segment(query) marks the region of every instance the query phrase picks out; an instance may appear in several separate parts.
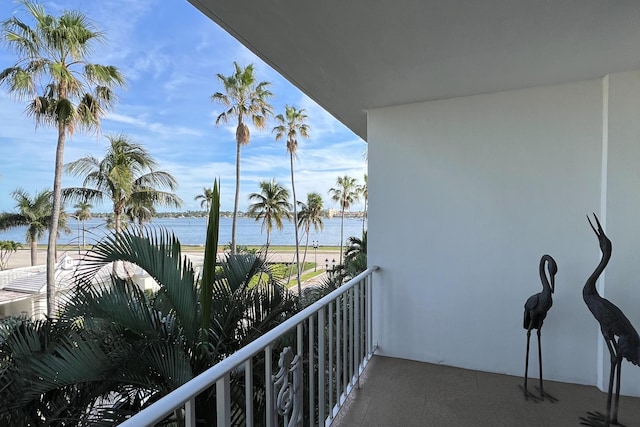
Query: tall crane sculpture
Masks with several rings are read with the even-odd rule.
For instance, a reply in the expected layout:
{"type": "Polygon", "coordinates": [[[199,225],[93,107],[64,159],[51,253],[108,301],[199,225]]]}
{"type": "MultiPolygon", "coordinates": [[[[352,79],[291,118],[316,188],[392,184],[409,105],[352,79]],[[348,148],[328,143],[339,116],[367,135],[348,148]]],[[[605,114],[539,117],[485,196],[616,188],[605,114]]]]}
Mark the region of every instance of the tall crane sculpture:
{"type": "Polygon", "coordinates": [[[583,289],[583,298],[587,306],[600,325],[601,331],[611,357],[611,362],[607,401],[607,411],[606,415],[596,412],[590,412],[588,418],[581,418],[583,425],[596,426],[603,426],[618,425],[618,410],[622,359],[625,358],[635,365],[640,364],[640,337],[630,322],[618,307],[598,294],[596,287],[597,280],[604,270],[610,259],[612,251],[611,242],[604,232],[597,216],[593,213],[597,227],[594,226],[589,217],[587,218],[591,227],[598,239],[602,257],[595,270],[587,280],[583,289]],[[615,379],[615,396],[612,410],[612,399],[614,384],[615,379]]]}
{"type": "Polygon", "coordinates": [[[527,387],[529,359],[529,354],[531,330],[536,328],[538,341],[539,379],[541,398],[543,401],[546,396],[551,402],[556,401],[556,399],[544,392],[543,384],[542,365],[541,336],[541,329],[547,314],[553,303],[552,298],[552,294],[555,288],[555,275],[557,272],[557,265],[554,259],[549,255],[545,254],[541,258],[539,266],[540,277],[543,288],[542,292],[533,295],[528,298],[524,306],[524,317],[523,326],[527,331],[527,339],[524,384],[524,392],[525,398],[532,397],[529,393],[527,387]],[[546,276],[548,271],[549,277],[546,276]]]}

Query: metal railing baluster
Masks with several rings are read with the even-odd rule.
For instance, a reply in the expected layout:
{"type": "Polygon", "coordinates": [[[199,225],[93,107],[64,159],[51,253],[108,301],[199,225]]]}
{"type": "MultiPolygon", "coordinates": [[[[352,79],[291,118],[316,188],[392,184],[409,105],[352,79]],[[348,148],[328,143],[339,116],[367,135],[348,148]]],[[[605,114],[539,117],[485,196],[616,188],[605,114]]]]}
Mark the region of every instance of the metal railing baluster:
{"type": "Polygon", "coordinates": [[[347,332],[348,324],[347,308],[348,304],[348,291],[342,295],[343,313],[343,329],[342,333],[343,349],[342,360],[343,358],[343,391],[345,394],[348,393],[347,387],[348,383],[348,336],[347,332]]]}
{"type": "Polygon", "coordinates": [[[336,308],[336,372],[336,391],[338,398],[338,402],[340,401],[340,397],[342,394],[342,362],[341,343],[341,312],[340,305],[341,297],[339,297],[335,300],[336,308]]]}
{"type": "Polygon", "coordinates": [[[328,341],[329,341],[328,360],[328,384],[329,418],[332,419],[333,418],[334,396],[334,381],[335,377],[334,372],[334,334],[333,328],[334,310],[333,303],[328,303],[329,309],[328,332],[329,336],[328,341]]]}
{"type": "Polygon", "coordinates": [[[325,308],[323,305],[318,312],[318,387],[318,425],[324,425],[325,415],[325,323],[326,325],[325,316],[325,308]]]}
{"type": "Polygon", "coordinates": [[[308,333],[309,335],[309,394],[310,392],[309,401],[309,414],[310,426],[313,427],[315,420],[315,402],[314,365],[315,354],[314,343],[314,316],[313,314],[308,318],[309,325],[309,329],[308,333]]]}
{"type": "Polygon", "coordinates": [[[272,352],[271,345],[265,346],[265,390],[266,412],[266,427],[275,427],[273,422],[274,416],[274,406],[275,408],[273,393],[272,370],[272,352]]]}
{"type": "Polygon", "coordinates": [[[195,397],[192,398],[185,402],[185,427],[196,427],[196,420],[195,401],[195,397]]]}
{"type": "Polygon", "coordinates": [[[230,379],[230,375],[228,371],[223,377],[216,381],[216,398],[217,420],[217,425],[222,426],[231,426],[230,408],[231,404],[230,379]]]}
{"type": "Polygon", "coordinates": [[[353,359],[354,371],[353,375],[359,378],[359,361],[360,335],[360,286],[359,284],[354,287],[354,309],[353,348],[353,359]]]}
{"type": "Polygon", "coordinates": [[[250,358],[245,361],[244,369],[245,373],[245,423],[246,427],[253,427],[253,367],[252,358],[250,358]]]}

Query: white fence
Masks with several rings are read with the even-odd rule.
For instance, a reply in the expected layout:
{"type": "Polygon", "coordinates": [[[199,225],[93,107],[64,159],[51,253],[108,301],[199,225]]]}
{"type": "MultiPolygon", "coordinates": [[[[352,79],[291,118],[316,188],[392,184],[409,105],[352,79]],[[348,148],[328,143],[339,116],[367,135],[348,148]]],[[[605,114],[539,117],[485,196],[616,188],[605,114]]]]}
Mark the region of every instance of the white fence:
{"type": "Polygon", "coordinates": [[[126,427],[151,426],[171,415],[183,421],[185,426],[196,426],[196,400],[202,392],[215,394],[216,408],[197,408],[201,418],[204,411],[213,416],[217,426],[245,425],[251,427],[257,424],[272,427],[283,425],[289,427],[305,425],[318,426],[329,426],[351,390],[356,386],[360,375],[376,348],[373,338],[372,300],[373,274],[378,270],[378,266],[369,268],[347,283],[188,382],[120,425],[126,427]]]}

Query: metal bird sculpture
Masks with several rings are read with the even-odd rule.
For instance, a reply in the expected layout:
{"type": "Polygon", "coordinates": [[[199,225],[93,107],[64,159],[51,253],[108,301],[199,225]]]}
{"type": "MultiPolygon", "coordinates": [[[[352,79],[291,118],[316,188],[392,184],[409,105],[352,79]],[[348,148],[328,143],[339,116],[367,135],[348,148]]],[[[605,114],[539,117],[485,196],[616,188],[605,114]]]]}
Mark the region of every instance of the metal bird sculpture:
{"type": "Polygon", "coordinates": [[[543,288],[542,292],[533,295],[528,298],[524,306],[524,319],[523,326],[527,331],[527,339],[524,384],[524,393],[526,400],[530,397],[537,398],[530,394],[527,387],[529,360],[529,354],[531,330],[536,328],[538,341],[539,381],[540,399],[543,400],[546,398],[553,402],[558,400],[544,392],[543,384],[542,363],[541,336],[541,329],[547,314],[553,303],[552,298],[552,294],[554,291],[555,275],[557,272],[557,265],[554,259],[549,255],[545,254],[541,258],[539,266],[539,272],[543,288]]]}
{"type": "Polygon", "coordinates": [[[618,409],[622,359],[624,358],[636,365],[640,364],[640,337],[630,322],[618,307],[598,294],[596,287],[597,280],[604,270],[608,263],[612,252],[611,242],[605,234],[597,217],[593,213],[597,229],[588,217],[587,218],[592,229],[598,238],[602,257],[595,270],[587,280],[583,289],[583,298],[587,306],[600,325],[601,331],[611,357],[611,362],[606,415],[596,412],[589,412],[587,418],[581,417],[581,424],[592,426],[603,426],[618,425],[618,409]],[[615,396],[612,409],[612,398],[614,386],[615,381],[615,396]]]}

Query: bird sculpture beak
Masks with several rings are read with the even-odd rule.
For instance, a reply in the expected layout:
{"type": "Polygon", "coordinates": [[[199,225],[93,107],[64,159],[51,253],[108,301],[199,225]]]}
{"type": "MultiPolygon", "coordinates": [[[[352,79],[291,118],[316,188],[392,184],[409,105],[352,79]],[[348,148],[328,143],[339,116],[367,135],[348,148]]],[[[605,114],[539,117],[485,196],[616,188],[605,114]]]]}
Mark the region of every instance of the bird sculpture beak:
{"type": "Polygon", "coordinates": [[[596,229],[588,216],[587,217],[589,223],[591,227],[595,234],[599,237],[603,234],[603,231],[600,223],[597,216],[596,216],[594,212],[593,215],[597,225],[597,229],[596,229]]]}

